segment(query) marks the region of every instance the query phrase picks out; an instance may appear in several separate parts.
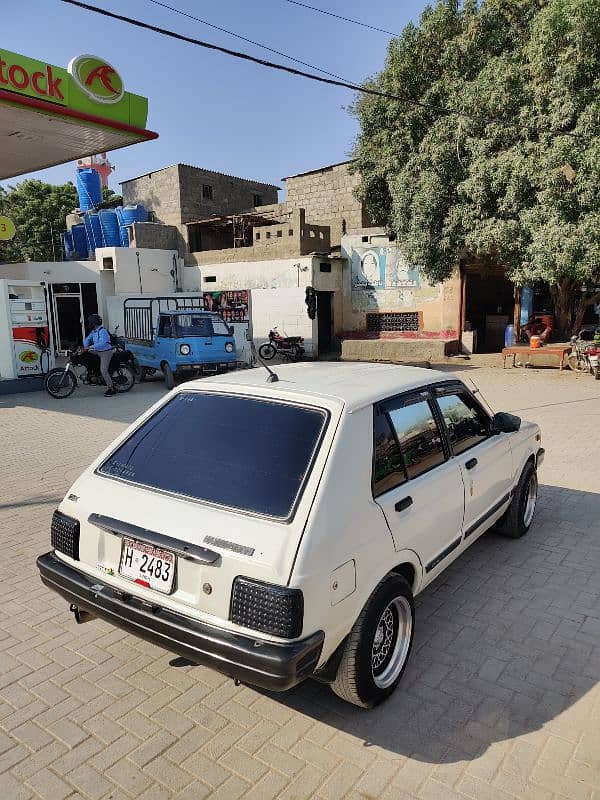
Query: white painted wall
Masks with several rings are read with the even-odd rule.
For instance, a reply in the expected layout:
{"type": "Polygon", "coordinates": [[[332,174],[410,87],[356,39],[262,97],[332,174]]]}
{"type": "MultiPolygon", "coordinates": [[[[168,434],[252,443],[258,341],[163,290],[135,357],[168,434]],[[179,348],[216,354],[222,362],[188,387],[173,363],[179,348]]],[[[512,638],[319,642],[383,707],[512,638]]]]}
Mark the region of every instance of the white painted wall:
{"type": "Polygon", "coordinates": [[[242,261],[231,263],[204,264],[201,268],[197,266],[183,266],[183,291],[216,291],[228,289],[258,289],[303,288],[311,284],[313,256],[260,261],[242,261]],[[217,281],[209,281],[212,276],[217,281]]]}
{"type": "Polygon", "coordinates": [[[305,338],[304,345],[307,355],[314,356],[317,350],[316,324],[308,317],[305,302],[305,288],[293,288],[263,289],[251,289],[252,334],[257,348],[268,339],[268,333],[271,328],[277,327],[280,334],[290,336],[301,336],[305,338]]]}
{"type": "Polygon", "coordinates": [[[276,326],[282,335],[304,336],[307,355],[316,355],[317,345],[317,324],[308,318],[305,302],[305,288],[313,284],[313,261],[316,266],[325,259],[311,256],[305,257],[259,261],[201,265],[201,270],[196,266],[183,267],[184,291],[212,291],[250,289],[251,334],[257,348],[268,339],[268,331],[276,326]],[[213,276],[216,281],[208,281],[213,276]]]}
{"type": "Polygon", "coordinates": [[[181,273],[183,261],[178,256],[177,251],[143,248],[111,248],[96,248],[96,258],[100,268],[105,264],[105,260],[112,259],[116,294],[132,295],[170,295],[177,289],[176,281],[177,275],[181,273]]]}

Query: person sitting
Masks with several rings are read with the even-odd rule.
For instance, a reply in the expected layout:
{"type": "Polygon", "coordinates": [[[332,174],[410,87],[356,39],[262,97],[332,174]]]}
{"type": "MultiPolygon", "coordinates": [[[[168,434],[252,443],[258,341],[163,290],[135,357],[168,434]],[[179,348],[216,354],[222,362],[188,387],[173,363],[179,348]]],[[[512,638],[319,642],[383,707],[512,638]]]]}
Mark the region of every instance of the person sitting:
{"type": "Polygon", "coordinates": [[[541,343],[546,343],[549,339],[553,328],[549,325],[545,325],[541,319],[532,315],[525,326],[523,326],[522,330],[525,337],[530,342],[532,336],[539,336],[541,343]]]}
{"type": "Polygon", "coordinates": [[[91,314],[88,319],[88,325],[92,330],[84,340],[84,351],[95,354],[99,358],[100,364],[100,372],[106,384],[107,388],[104,394],[107,398],[116,394],[110,374],[109,367],[114,350],[109,333],[102,324],[102,318],[97,314],[91,314]]]}

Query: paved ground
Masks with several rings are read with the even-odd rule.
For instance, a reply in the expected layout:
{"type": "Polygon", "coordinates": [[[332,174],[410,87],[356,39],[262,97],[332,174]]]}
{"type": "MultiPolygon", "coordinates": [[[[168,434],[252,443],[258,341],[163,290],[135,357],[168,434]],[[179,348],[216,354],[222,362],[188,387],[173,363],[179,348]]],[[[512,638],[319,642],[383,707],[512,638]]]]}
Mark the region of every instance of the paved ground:
{"type": "Polygon", "coordinates": [[[174,800],[298,798],[407,800],[514,798],[600,800],[600,398],[600,384],[588,377],[548,370],[467,369],[462,376],[474,378],[497,409],[516,411],[542,424],[547,457],[541,472],[542,491],[537,519],[527,538],[507,542],[492,533],[483,537],[419,598],[416,643],[403,684],[390,701],[371,713],[342,704],[327,688],[308,682],[287,695],[273,696],[242,686],[201,667],[175,667],[172,656],[98,621],[76,627],[64,602],[40,585],[34,556],[48,549],[51,512],[78,472],[136,415],[163,394],[162,384],[139,386],[128,396],[105,400],[97,390],[84,389],[62,403],[36,394],[0,398],[0,799],[174,800]]]}

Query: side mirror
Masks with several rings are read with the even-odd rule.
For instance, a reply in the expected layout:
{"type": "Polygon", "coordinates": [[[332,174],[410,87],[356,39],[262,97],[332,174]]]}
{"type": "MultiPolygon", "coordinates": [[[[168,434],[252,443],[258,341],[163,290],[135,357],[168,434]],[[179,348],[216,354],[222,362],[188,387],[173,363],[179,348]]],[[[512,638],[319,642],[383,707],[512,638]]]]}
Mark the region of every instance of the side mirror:
{"type": "Polygon", "coordinates": [[[499,412],[494,415],[491,424],[491,433],[494,434],[515,432],[520,429],[521,422],[521,418],[507,412],[499,412]]]}

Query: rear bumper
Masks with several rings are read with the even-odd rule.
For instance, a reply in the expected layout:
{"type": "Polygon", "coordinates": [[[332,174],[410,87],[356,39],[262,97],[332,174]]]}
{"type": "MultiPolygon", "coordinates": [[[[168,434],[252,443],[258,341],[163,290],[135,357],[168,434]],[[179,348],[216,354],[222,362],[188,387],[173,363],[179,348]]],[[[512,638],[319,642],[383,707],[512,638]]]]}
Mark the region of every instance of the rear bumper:
{"type": "Polygon", "coordinates": [[[180,655],[194,663],[210,667],[233,678],[273,691],[282,691],[290,688],[311,675],[317,666],[324,640],[324,633],[319,631],[304,639],[282,644],[253,638],[215,627],[163,608],[122,592],[69,566],[57,558],[52,551],[36,559],[43,583],[80,609],[108,621],[133,634],[180,655]]]}

